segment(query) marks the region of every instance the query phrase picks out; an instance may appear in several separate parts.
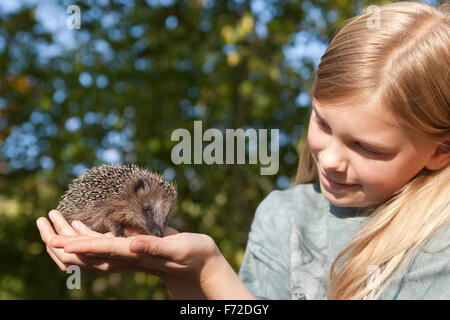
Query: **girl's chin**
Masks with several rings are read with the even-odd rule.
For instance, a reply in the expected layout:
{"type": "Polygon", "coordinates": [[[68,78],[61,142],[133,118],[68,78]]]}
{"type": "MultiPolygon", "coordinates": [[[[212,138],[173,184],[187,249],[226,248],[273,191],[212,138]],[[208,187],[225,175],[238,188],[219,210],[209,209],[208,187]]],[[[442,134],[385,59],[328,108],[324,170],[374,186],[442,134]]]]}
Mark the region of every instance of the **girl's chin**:
{"type": "Polygon", "coordinates": [[[334,192],[322,184],[321,185],[321,191],[324,197],[334,205],[336,206],[343,207],[363,207],[360,202],[355,201],[355,200],[351,195],[350,193],[346,193],[341,191],[335,192],[334,192]]]}
{"type": "Polygon", "coordinates": [[[340,196],[336,196],[336,195],[327,191],[322,191],[322,193],[325,198],[331,203],[336,206],[341,207],[360,207],[364,208],[374,206],[376,206],[379,202],[356,201],[355,200],[345,196],[345,195],[340,196]]]}

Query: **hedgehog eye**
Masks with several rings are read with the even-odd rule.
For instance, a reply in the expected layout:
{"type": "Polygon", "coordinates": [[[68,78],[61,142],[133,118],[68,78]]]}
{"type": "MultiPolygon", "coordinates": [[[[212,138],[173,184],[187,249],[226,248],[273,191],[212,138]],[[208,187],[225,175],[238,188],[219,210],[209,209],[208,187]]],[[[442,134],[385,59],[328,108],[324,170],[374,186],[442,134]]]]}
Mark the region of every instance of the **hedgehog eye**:
{"type": "Polygon", "coordinates": [[[147,216],[152,216],[153,214],[153,212],[151,206],[145,206],[144,209],[144,214],[147,216]]]}

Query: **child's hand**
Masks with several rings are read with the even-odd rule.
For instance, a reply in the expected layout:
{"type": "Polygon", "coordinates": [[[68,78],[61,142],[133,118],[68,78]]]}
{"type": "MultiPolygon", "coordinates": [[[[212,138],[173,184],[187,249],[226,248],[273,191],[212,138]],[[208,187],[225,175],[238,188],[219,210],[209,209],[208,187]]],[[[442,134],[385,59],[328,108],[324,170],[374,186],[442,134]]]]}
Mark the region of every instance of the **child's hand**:
{"type": "Polygon", "coordinates": [[[149,235],[125,238],[115,237],[111,234],[102,234],[93,231],[79,221],[74,222],[71,227],[58,211],[54,210],[49,214],[57,233],[55,232],[47,219],[39,218],[37,222],[42,239],[47,244],[47,251],[61,270],[65,271],[69,265],[74,264],[79,265],[82,270],[109,272],[144,271],[161,277],[175,298],[194,299],[205,298],[201,286],[208,286],[208,280],[218,270],[218,266],[222,264],[228,265],[212,239],[206,235],[191,233],[179,233],[175,230],[170,228],[166,230],[167,237],[161,238],[149,235]]]}
{"type": "Polygon", "coordinates": [[[138,271],[131,265],[119,260],[113,261],[107,261],[99,255],[77,255],[73,253],[66,252],[63,246],[56,247],[50,244],[51,240],[58,237],[63,238],[66,240],[71,239],[72,241],[84,239],[107,238],[113,238],[113,234],[109,233],[103,234],[93,231],[79,221],[75,221],[70,226],[59,211],[52,210],[49,215],[50,219],[53,223],[53,227],[47,219],[42,217],[37,220],[37,224],[42,240],[46,245],[47,251],[50,256],[62,271],[66,271],[69,265],[78,265],[84,271],[138,271]]]}

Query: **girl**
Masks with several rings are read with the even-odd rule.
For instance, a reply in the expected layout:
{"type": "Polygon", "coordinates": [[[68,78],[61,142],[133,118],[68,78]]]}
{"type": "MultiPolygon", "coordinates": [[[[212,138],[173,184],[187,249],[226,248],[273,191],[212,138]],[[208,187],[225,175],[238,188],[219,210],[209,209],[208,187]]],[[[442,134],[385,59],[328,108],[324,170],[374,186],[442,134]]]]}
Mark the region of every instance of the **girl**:
{"type": "Polygon", "coordinates": [[[272,192],[258,207],[252,226],[239,278],[225,260],[210,237],[200,234],[180,233],[168,228],[166,237],[140,236],[128,238],[118,238],[93,232],[80,223],[69,226],[58,212],[52,211],[50,216],[59,237],[45,218],[39,218],[37,222],[49,254],[63,271],[71,264],[78,264],[83,268],[110,272],[143,270],[160,276],[175,298],[246,299],[253,298],[290,299],[450,299],[450,167],[450,80],[450,4],[437,8],[418,2],[399,2],[384,5],[349,20],[333,39],[322,58],[314,79],[310,94],[312,106],[307,138],[302,144],[296,186],[288,190],[272,192]]]}

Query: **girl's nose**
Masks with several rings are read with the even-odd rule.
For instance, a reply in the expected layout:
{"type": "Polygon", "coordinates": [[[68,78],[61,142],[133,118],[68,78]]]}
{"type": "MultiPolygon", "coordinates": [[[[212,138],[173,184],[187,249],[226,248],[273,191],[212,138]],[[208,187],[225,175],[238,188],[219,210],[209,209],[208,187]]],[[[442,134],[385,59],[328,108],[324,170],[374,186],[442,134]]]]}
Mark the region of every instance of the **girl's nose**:
{"type": "Polygon", "coordinates": [[[346,171],[347,167],[347,160],[342,146],[335,142],[331,142],[329,145],[319,152],[319,161],[323,171],[328,172],[340,172],[342,173],[346,171]]]}

